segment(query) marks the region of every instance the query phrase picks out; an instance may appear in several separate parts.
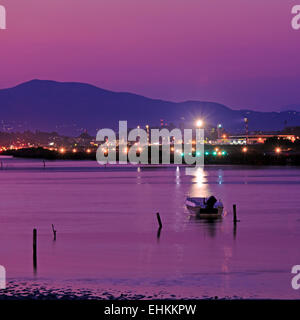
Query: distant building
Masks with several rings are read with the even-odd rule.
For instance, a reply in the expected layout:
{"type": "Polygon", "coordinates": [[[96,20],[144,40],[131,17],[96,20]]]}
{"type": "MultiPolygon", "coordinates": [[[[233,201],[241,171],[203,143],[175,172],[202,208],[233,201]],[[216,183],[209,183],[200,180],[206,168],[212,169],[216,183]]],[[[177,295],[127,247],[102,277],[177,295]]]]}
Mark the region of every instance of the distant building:
{"type": "Polygon", "coordinates": [[[286,127],[283,133],[285,134],[289,134],[294,135],[299,139],[300,135],[300,126],[296,126],[294,127],[286,127]]]}
{"type": "Polygon", "coordinates": [[[233,144],[231,145],[256,144],[265,143],[266,140],[270,138],[277,138],[286,139],[292,141],[293,143],[296,139],[295,135],[291,134],[253,134],[251,135],[243,135],[229,136],[224,139],[218,139],[218,144],[233,144]]]}

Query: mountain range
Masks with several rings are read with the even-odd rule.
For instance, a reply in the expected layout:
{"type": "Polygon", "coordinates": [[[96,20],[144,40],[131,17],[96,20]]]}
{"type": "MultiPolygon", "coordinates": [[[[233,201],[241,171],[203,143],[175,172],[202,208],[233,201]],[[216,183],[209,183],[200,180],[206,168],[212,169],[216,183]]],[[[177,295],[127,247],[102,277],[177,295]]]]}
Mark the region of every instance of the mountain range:
{"type": "Polygon", "coordinates": [[[158,127],[162,118],[165,123],[177,126],[183,123],[185,127],[192,128],[195,120],[201,118],[204,122],[215,126],[220,122],[227,131],[238,133],[244,132],[244,117],[249,118],[249,131],[261,130],[265,131],[280,130],[286,126],[300,126],[300,112],[296,110],[285,110],[278,112],[259,112],[246,109],[234,110],[220,103],[197,101],[173,102],[147,98],[140,95],[124,92],[116,92],[105,90],[89,84],[69,82],[60,82],[44,80],[32,80],[13,87],[0,90],[0,105],[1,109],[0,120],[0,131],[12,130],[16,131],[31,130],[55,131],[61,134],[77,135],[86,129],[90,134],[95,135],[97,129],[104,128],[118,129],[118,120],[128,120],[128,127],[143,126],[147,124],[158,127]]]}

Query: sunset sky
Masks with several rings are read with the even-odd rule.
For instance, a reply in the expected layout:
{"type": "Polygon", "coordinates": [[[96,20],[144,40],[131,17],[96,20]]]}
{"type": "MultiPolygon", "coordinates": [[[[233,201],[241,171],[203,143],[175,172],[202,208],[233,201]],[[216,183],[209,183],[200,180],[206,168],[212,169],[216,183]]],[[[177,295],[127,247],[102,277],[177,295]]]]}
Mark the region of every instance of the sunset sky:
{"type": "Polygon", "coordinates": [[[260,110],[278,110],[285,105],[300,104],[300,30],[296,31],[291,28],[291,10],[294,4],[300,4],[300,0],[0,0],[0,4],[5,6],[7,11],[7,30],[0,30],[0,88],[6,88],[34,78],[64,81],[75,81],[91,83],[103,88],[118,91],[128,91],[154,98],[161,98],[175,101],[190,100],[208,100],[223,103],[234,108],[250,108],[260,110]]]}

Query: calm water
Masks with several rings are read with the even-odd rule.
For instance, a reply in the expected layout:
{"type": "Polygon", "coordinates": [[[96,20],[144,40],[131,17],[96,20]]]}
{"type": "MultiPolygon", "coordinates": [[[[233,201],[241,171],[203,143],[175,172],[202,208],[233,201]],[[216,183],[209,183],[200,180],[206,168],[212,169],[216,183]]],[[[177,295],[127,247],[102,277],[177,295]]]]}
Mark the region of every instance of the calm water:
{"type": "Polygon", "coordinates": [[[146,297],[195,297],[292,298],[300,298],[300,292],[291,288],[291,267],[300,263],[300,192],[300,169],[284,167],[254,167],[210,166],[191,175],[185,175],[185,168],[101,168],[94,162],[81,161],[77,162],[63,161],[47,162],[45,170],[41,161],[2,158],[4,170],[0,170],[1,187],[0,206],[0,264],[6,267],[9,284],[17,290],[24,286],[28,286],[66,290],[89,290],[100,297],[105,291],[116,295],[121,293],[140,294],[146,297]],[[184,204],[186,195],[207,196],[212,194],[223,200],[226,212],[222,220],[212,222],[196,219],[188,213],[184,204]],[[35,273],[32,264],[32,228],[38,228],[38,265],[35,273]],[[232,221],[232,206],[237,203],[239,222],[235,230],[232,221]],[[157,239],[157,222],[155,214],[159,210],[164,226],[157,239]],[[51,226],[52,222],[57,230],[57,240],[53,241],[51,226]]]}

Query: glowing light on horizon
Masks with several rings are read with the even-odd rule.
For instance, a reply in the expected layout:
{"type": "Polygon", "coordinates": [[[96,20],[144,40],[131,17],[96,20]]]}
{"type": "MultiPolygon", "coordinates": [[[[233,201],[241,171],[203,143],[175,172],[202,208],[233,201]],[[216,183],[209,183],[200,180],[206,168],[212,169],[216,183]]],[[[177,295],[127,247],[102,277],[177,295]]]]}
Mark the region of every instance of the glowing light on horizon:
{"type": "Polygon", "coordinates": [[[200,128],[202,127],[204,123],[203,124],[203,120],[199,119],[196,121],[196,125],[199,129],[200,128]]]}

